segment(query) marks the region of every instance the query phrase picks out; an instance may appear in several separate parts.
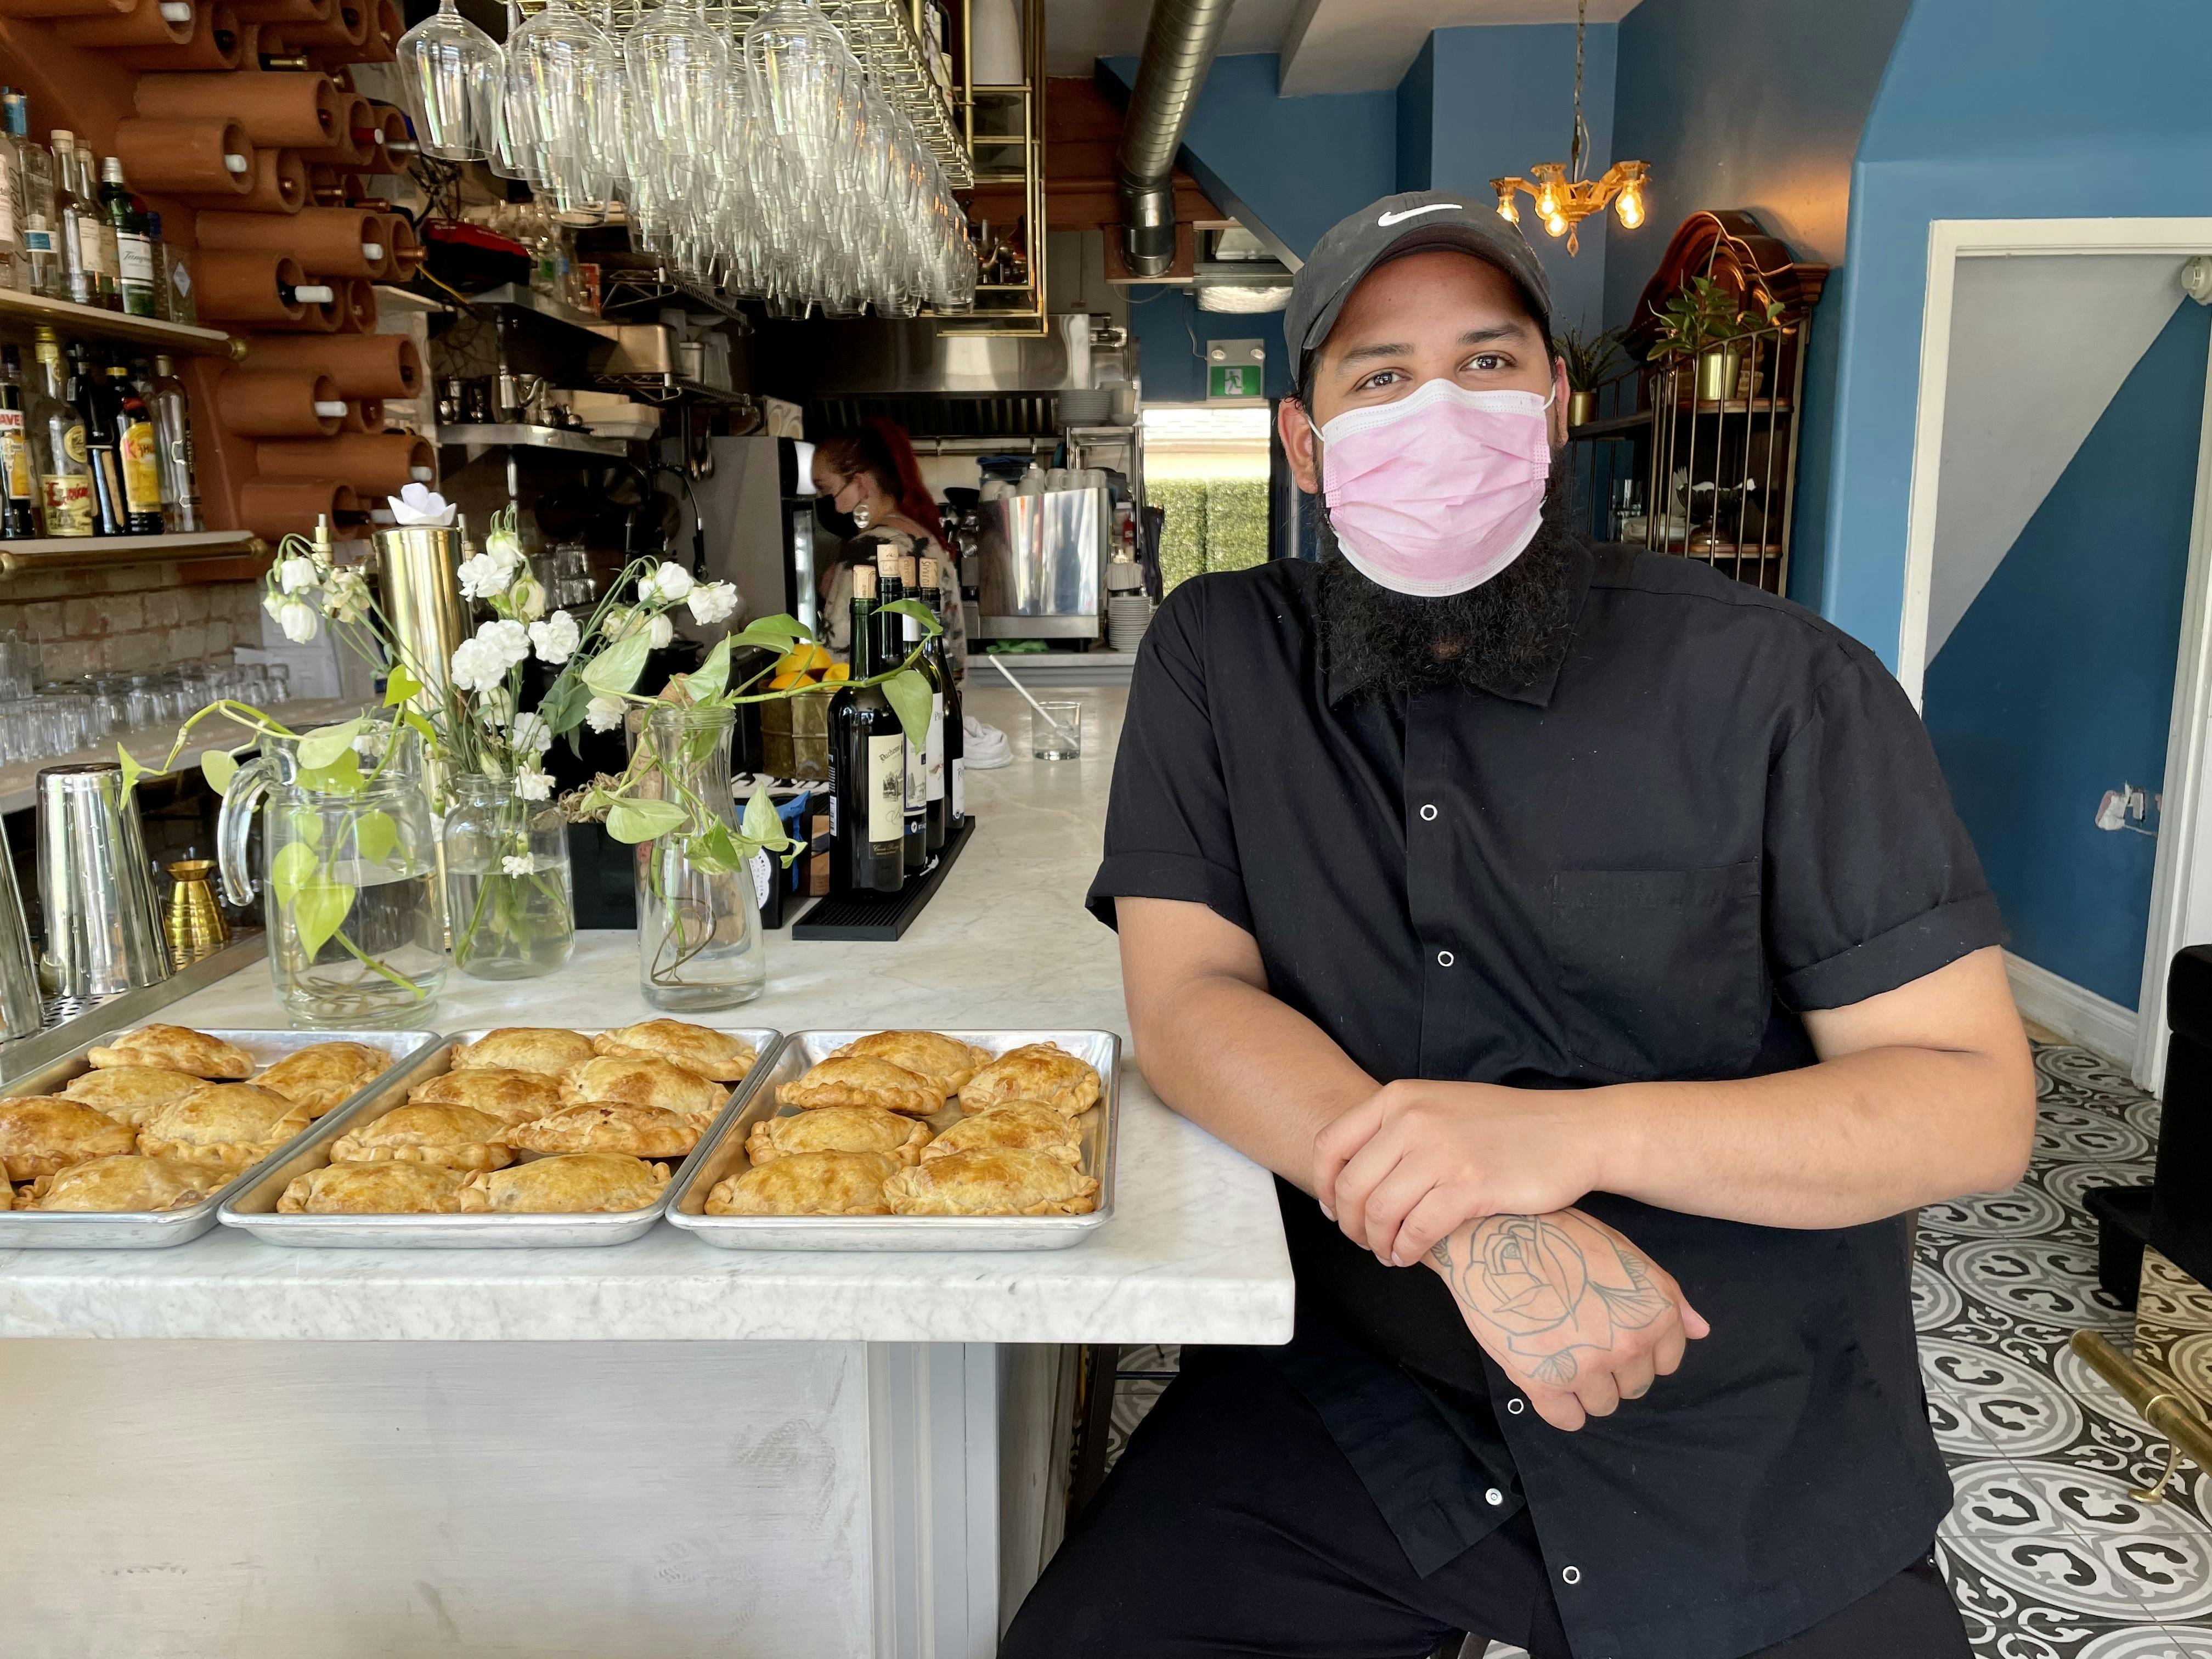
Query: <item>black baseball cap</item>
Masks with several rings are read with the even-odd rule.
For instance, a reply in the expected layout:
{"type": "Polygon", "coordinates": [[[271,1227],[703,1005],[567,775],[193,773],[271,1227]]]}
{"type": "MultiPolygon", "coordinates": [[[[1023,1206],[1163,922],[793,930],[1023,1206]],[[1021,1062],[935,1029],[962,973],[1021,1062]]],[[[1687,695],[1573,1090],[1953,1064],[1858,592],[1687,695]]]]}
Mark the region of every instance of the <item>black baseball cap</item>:
{"type": "Polygon", "coordinates": [[[1465,251],[1498,267],[1515,280],[1536,320],[1549,336],[1552,308],[1548,282],[1540,262],[1516,224],[1501,218],[1494,206],[1459,193],[1431,191],[1401,193],[1382,198],[1340,222],[1323,235],[1296,276],[1283,321],[1294,374],[1302,374],[1306,355],[1323,344],[1352,289],[1376,267],[1395,258],[1441,248],[1465,251]]]}

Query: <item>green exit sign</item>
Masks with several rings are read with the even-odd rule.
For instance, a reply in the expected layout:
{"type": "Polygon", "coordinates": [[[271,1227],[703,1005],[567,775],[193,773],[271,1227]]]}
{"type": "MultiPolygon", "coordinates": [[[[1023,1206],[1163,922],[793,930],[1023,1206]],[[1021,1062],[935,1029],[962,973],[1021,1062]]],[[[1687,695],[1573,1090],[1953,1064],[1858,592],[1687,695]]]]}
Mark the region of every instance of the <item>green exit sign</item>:
{"type": "Polygon", "coordinates": [[[1212,365],[1209,368],[1208,398],[1249,398],[1262,396],[1262,369],[1261,366],[1242,365],[1212,365]]]}
{"type": "Polygon", "coordinates": [[[1206,347],[1208,401],[1249,401],[1264,398],[1265,343],[1261,339],[1214,340],[1206,347]]]}

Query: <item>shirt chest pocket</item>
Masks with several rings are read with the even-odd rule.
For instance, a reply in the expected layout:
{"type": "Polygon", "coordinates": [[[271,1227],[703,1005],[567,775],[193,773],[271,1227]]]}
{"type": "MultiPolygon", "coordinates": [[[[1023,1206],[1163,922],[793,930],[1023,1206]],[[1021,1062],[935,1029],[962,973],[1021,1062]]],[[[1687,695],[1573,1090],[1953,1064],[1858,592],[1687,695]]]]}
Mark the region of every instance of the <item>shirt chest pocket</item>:
{"type": "Polygon", "coordinates": [[[1763,956],[1759,861],[1692,870],[1562,872],[1553,877],[1547,944],[1557,971],[1562,1044],[1572,1055],[1621,1079],[1662,1079],[1725,1075],[1748,1063],[1759,1048],[1769,1002],[1763,956]]]}

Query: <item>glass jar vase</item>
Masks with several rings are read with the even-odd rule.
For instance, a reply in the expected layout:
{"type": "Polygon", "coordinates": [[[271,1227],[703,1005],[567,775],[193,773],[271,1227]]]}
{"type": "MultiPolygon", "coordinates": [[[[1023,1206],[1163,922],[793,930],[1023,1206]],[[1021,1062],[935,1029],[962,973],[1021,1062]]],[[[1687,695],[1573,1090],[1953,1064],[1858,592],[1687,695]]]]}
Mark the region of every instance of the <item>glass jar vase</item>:
{"type": "Polygon", "coordinates": [[[463,975],[493,981],[544,976],[566,964],[573,952],[575,921],[566,823],[555,805],[519,798],[510,779],[459,773],[447,781],[450,801],[442,833],[448,926],[453,963],[463,975]]]}
{"type": "Polygon", "coordinates": [[[730,754],[735,710],[665,704],[630,713],[628,729],[636,764],[636,799],[671,801],[684,811],[684,821],[667,833],[636,844],[635,866],[642,994],[654,1006],[674,1012],[731,1008],[757,997],[766,985],[766,949],[752,876],[747,862],[729,856],[738,830],[732,799],[730,754]]]}

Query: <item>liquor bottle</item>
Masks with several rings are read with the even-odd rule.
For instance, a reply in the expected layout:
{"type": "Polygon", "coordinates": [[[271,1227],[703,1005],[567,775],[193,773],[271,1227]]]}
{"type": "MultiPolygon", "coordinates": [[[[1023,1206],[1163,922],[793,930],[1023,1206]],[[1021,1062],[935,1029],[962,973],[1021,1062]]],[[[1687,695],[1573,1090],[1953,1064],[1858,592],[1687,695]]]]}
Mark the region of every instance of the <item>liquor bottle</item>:
{"type": "MultiPolygon", "coordinates": [[[[927,734],[921,753],[925,777],[925,836],[927,850],[933,855],[942,850],[947,832],[944,769],[945,696],[944,659],[937,636],[927,637],[920,617],[908,614],[904,619],[904,641],[909,654],[921,648],[919,665],[931,689],[932,703],[927,734]]],[[[912,574],[905,584],[910,598],[926,605],[938,584],[934,560],[907,558],[902,561],[902,579],[912,574]]]]}
{"type": "MultiPolygon", "coordinates": [[[[945,672],[944,730],[947,836],[956,834],[967,820],[964,807],[964,710],[958,675],[943,643],[949,635],[940,634],[938,642],[945,672]]],[[[939,563],[939,575],[942,584],[933,601],[940,625],[951,609],[960,603],[956,569],[949,561],[939,563]]]]}
{"type": "Polygon", "coordinates": [[[82,419],[92,482],[94,533],[106,538],[131,533],[124,481],[118,422],[119,409],[108,392],[106,375],[92,363],[89,349],[81,343],[72,343],[67,349],[71,369],[69,399],[82,419]]]}
{"type": "Polygon", "coordinates": [[[863,565],[854,571],[851,607],[851,686],[839,693],[831,714],[834,772],[832,783],[833,886],[854,891],[898,892],[904,883],[904,738],[896,714],[879,686],[859,684],[879,671],[877,653],[877,571],[863,565]]]}
{"type": "Polygon", "coordinates": [[[117,254],[116,278],[120,307],[125,314],[148,318],[157,316],[155,263],[144,216],[126,183],[120,158],[111,156],[101,161],[100,201],[105,216],[116,240],[117,254]]]}
{"type": "Polygon", "coordinates": [[[101,196],[100,162],[88,143],[76,147],[77,188],[91,215],[92,232],[99,242],[101,279],[100,302],[105,309],[119,312],[123,306],[119,280],[119,250],[117,229],[108,216],[101,196]]]}
{"type": "Polygon", "coordinates": [[[189,399],[185,388],[175,375],[173,360],[165,355],[154,359],[155,376],[150,403],[156,439],[163,520],[167,530],[179,534],[205,529],[197,482],[189,399]]]}
{"type": "Polygon", "coordinates": [[[64,377],[62,350],[53,328],[41,325],[36,329],[35,347],[42,377],[29,399],[31,428],[40,468],[40,494],[46,535],[52,537],[89,537],[95,533],[94,494],[84,417],[70,399],[64,377]]]}
{"type": "Polygon", "coordinates": [[[161,485],[158,438],[149,404],[124,365],[110,362],[100,394],[105,403],[105,424],[112,429],[118,459],[125,509],[126,534],[160,534],[165,527],[161,485]]]}
{"type": "MultiPolygon", "coordinates": [[[[28,270],[25,263],[22,237],[24,221],[23,185],[21,158],[15,142],[4,123],[0,121],[0,289],[23,289],[27,284],[28,270]]],[[[21,96],[14,88],[0,87],[0,104],[9,98],[21,96]]]]}
{"type": "Polygon", "coordinates": [[[106,308],[113,276],[102,267],[103,243],[97,204],[82,185],[82,174],[72,131],[56,129],[52,134],[57,222],[66,279],[65,298],[76,303],[106,308]]]}
{"type": "Polygon", "coordinates": [[[52,297],[56,294],[60,266],[54,239],[52,170],[47,151],[27,137],[27,100],[21,91],[9,88],[0,94],[0,113],[14,151],[18,184],[18,226],[23,255],[14,285],[20,290],[52,297]]]}
{"type": "Polygon", "coordinates": [[[16,539],[37,537],[36,488],[18,349],[13,345],[0,347],[0,538],[16,539]]]}
{"type": "MultiPolygon", "coordinates": [[[[878,614],[879,663],[885,671],[902,665],[908,653],[906,638],[908,619],[887,607],[905,598],[907,562],[895,550],[886,546],[878,556],[879,593],[883,596],[878,614]]],[[[909,877],[921,874],[928,865],[925,757],[921,747],[908,741],[905,749],[904,813],[905,867],[909,877]]]]}

